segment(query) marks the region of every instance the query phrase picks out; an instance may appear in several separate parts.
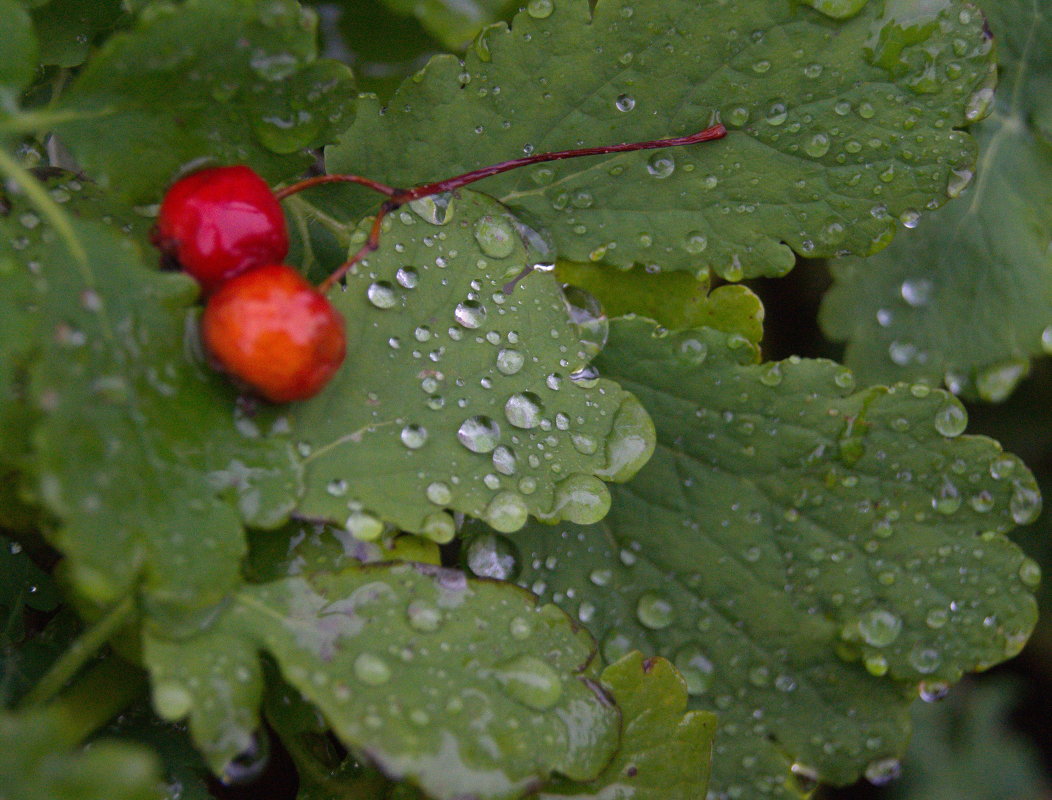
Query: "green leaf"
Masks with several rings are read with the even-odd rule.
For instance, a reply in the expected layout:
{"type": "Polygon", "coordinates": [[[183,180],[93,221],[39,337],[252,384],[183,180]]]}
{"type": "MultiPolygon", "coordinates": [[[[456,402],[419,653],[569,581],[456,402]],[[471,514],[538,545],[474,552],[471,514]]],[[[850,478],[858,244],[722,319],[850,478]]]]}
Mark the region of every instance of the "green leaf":
{"type": "Polygon", "coordinates": [[[223,768],[235,755],[251,745],[261,687],[257,650],[266,650],[280,666],[283,677],[321,711],[344,744],[367,755],[389,777],[413,781],[432,797],[516,798],[553,770],[577,780],[593,779],[616,749],[619,715],[591,681],[594,643],[557,608],[537,606],[532,596],[509,584],[466,580],[461,573],[423,565],[398,564],[348,568],[340,573],[293,578],[242,588],[209,630],[182,642],[147,636],[143,652],[152,672],[154,705],[162,716],[173,720],[189,714],[192,735],[214,768],[223,768]]]}
{"type": "Polygon", "coordinates": [[[617,317],[635,314],[652,319],[673,330],[682,330],[697,327],[709,327],[729,333],[740,334],[754,344],[759,344],[763,335],[764,310],[761,300],[748,288],[741,285],[722,285],[711,291],[708,280],[698,280],[684,272],[650,272],[638,267],[625,271],[615,271],[600,265],[571,262],[559,262],[555,273],[560,280],[585,289],[598,299],[607,315],[617,317]]]}
{"type": "Polygon", "coordinates": [[[521,12],[511,26],[488,29],[463,61],[440,56],[404,85],[382,113],[377,101],[363,100],[353,127],[327,155],[330,172],[360,172],[398,186],[424,182],[535,151],[541,152],[694,133],[719,118],[732,130],[725,140],[692,147],[556,162],[490,178],[483,189],[551,230],[562,258],[614,264],[657,263],[666,270],[714,271],[727,279],[784,274],[794,265],[794,251],[810,256],[874,252],[888,243],[899,221],[944,203],[954,172],[974,166],[975,144],[958,128],[981,118],[987,109],[994,66],[981,15],[958,0],[939,0],[901,21],[897,4],[870,3],[856,16],[840,22],[800,4],[745,0],[704,4],[691,0],[612,0],[598,4],[593,15],[586,0],[555,0],[547,17],[521,12]]]}
{"type": "MultiPolygon", "coordinates": [[[[483,27],[508,15],[518,8],[518,3],[507,0],[477,0],[468,4],[455,0],[384,0],[386,5],[400,14],[416,16],[425,27],[448,47],[452,49],[463,48],[483,27]]],[[[552,7],[551,0],[532,0],[529,6],[536,13],[544,13],[552,7]]]]}
{"type": "Polygon", "coordinates": [[[601,342],[582,340],[582,330],[571,323],[558,282],[547,272],[528,269],[545,255],[529,246],[540,238],[489,197],[466,191],[395,214],[382,235],[380,249],[347,278],[347,289],[332,300],[347,322],[348,358],[336,377],[320,396],[288,409],[307,471],[308,492],[297,510],[304,516],[339,522],[363,540],[380,536],[386,523],[445,542],[454,536],[454,520],[446,509],[483,518],[499,530],[512,531],[524,524],[528,514],[549,521],[595,522],[607,512],[609,493],[602,480],[626,481],[648,457],[652,440],[652,425],[635,398],[610,381],[592,380],[586,364],[601,342]]]}
{"type": "MultiPolygon", "coordinates": [[[[720,713],[712,791],[786,797],[817,777],[841,785],[901,754],[908,734],[908,706],[919,682],[954,681],[966,670],[987,668],[1019,652],[1035,622],[1034,588],[1040,570],[1002,533],[1037,516],[1040,504],[1036,484],[1023,464],[986,437],[961,436],[967,417],[957,401],[945,392],[901,385],[855,392],[851,372],[830,362],[794,359],[757,366],[736,338],[704,329],[656,339],[652,322],[618,321],[596,366],[636,393],[655,419],[659,443],[655,456],[633,481],[615,489],[611,512],[599,526],[560,526],[557,534],[534,525],[507,541],[522,584],[574,612],[600,639],[608,662],[635,648],[669,657],[685,676],[695,706],[720,713]]],[[[495,549],[489,533],[467,547],[468,564],[488,563],[474,548],[495,549]]],[[[505,560],[502,578],[516,574],[505,560]]]]}
{"type": "Polygon", "coordinates": [[[660,658],[645,659],[637,650],[603,670],[602,681],[621,709],[623,718],[621,747],[613,760],[598,779],[587,785],[574,784],[564,781],[541,792],[539,797],[543,800],[571,797],[586,798],[630,797],[636,800],[693,800],[704,797],[709,776],[712,742],[716,729],[716,715],[702,711],[686,711],[688,697],[686,683],[667,660],[660,658]]]}
{"type": "Polygon", "coordinates": [[[133,30],[112,36],[87,64],[55,108],[74,117],[56,127],[57,133],[89,173],[108,189],[132,201],[157,202],[165,185],[186,165],[207,158],[224,163],[249,163],[271,182],[297,175],[312,159],[303,151],[329,142],[350,121],[353,84],[349,69],[333,61],[316,60],[315,15],[291,0],[258,3],[253,0],[191,0],[184,4],[158,4],[143,12],[133,30]]]}
{"type": "Polygon", "coordinates": [[[94,742],[89,749],[78,752],[63,734],[63,727],[46,711],[21,714],[0,711],[0,786],[4,787],[5,797],[21,800],[92,800],[99,797],[108,800],[159,800],[164,797],[156,757],[140,745],[107,741],[94,742]]]}
{"type": "MultiPolygon", "coordinates": [[[[1052,351],[1052,254],[1047,245],[1052,236],[1052,151],[1033,125],[1035,112],[1052,98],[1052,85],[1041,84],[1052,68],[1052,15],[1029,1],[995,3],[994,30],[1001,44],[1002,85],[993,115],[974,129],[982,150],[975,183],[961,198],[924,221],[917,231],[899,237],[887,250],[864,262],[854,259],[833,263],[834,285],[824,300],[820,321],[829,337],[847,342],[846,362],[866,381],[919,380],[994,402],[1005,399],[1029,370],[1029,359],[1052,351]]],[[[973,175],[970,169],[959,173],[957,191],[961,191],[973,175]]]]}
{"type": "Polygon", "coordinates": [[[0,119],[16,110],[19,93],[31,82],[37,66],[38,42],[29,15],[16,0],[0,0],[0,27],[3,31],[3,35],[0,39],[0,119]]]}
{"type": "Polygon", "coordinates": [[[196,295],[192,280],[182,275],[166,275],[145,267],[137,247],[107,225],[90,220],[90,206],[70,198],[65,204],[87,217],[69,220],[72,242],[62,240],[19,196],[10,215],[0,221],[0,259],[15,266],[3,281],[30,277],[34,294],[20,312],[34,315],[37,338],[21,345],[33,349],[26,402],[37,416],[25,478],[37,501],[61,522],[48,538],[67,558],[68,574],[75,589],[93,603],[107,605],[139,586],[148,612],[166,627],[190,624],[240,582],[238,560],[245,551],[242,521],[262,527],[279,525],[292,509],[300,489],[299,468],[289,440],[281,435],[266,436],[254,421],[235,411],[232,393],[224,380],[205,365],[197,349],[196,313],[187,307],[196,295]],[[68,251],[74,244],[85,256],[84,262],[68,251]]]}
{"type": "Polygon", "coordinates": [[[62,67],[74,67],[83,63],[91,51],[94,38],[100,34],[111,32],[127,19],[121,0],[52,0],[33,11],[33,20],[41,46],[39,60],[42,65],[56,65],[62,67]]]}

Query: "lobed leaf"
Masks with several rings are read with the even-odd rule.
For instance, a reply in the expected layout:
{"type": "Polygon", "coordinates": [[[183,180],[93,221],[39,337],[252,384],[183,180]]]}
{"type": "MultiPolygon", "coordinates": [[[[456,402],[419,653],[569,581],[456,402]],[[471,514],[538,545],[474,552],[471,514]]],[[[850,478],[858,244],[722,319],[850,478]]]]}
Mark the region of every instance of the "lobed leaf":
{"type": "Polygon", "coordinates": [[[483,518],[499,530],[512,531],[525,524],[528,514],[547,521],[570,519],[584,523],[602,518],[610,497],[603,480],[627,480],[650,455],[652,425],[637,401],[611,381],[593,380],[586,364],[601,342],[582,339],[582,329],[571,322],[560,287],[551,274],[532,267],[545,255],[532,246],[540,237],[488,197],[465,191],[441,200],[441,208],[425,203],[391,217],[378,251],[363,261],[332,300],[347,322],[348,356],[340,372],[320,396],[288,410],[306,469],[307,492],[297,511],[304,516],[339,522],[361,539],[379,538],[386,523],[444,542],[454,537],[454,522],[449,510],[483,518]]]}
{"type": "Polygon", "coordinates": [[[554,770],[575,780],[592,780],[603,768],[617,746],[619,714],[592,681],[593,641],[556,608],[536,605],[532,596],[509,584],[466,580],[461,573],[423,565],[391,564],[347,568],[339,573],[297,577],[242,588],[210,629],[189,640],[177,641],[148,636],[143,649],[153,677],[154,705],[163,717],[175,720],[189,713],[192,734],[214,768],[223,768],[253,741],[262,678],[257,651],[264,650],[276,661],[285,680],[318,708],[344,744],[365,756],[391,778],[409,780],[439,800],[461,797],[518,798],[554,770]]]}
{"type": "Polygon", "coordinates": [[[694,706],[719,713],[712,792],[782,797],[804,792],[818,778],[836,784],[851,782],[863,771],[878,780],[906,746],[909,706],[918,685],[955,681],[966,670],[987,668],[1019,652],[1034,624],[1038,567],[1002,534],[1014,525],[1033,521],[1041,507],[1037,487],[1025,466],[989,439],[962,435],[967,416],[954,397],[923,386],[875,387],[855,393],[852,373],[830,362],[794,359],[757,366],[740,340],[706,328],[657,338],[652,322],[617,321],[597,366],[637,394],[655,419],[659,443],[655,456],[631,483],[615,488],[612,510],[603,523],[587,527],[562,525],[558,535],[534,525],[501,543],[489,532],[468,543],[467,558],[479,573],[512,578],[572,612],[599,637],[608,662],[635,648],[670,658],[687,680],[694,706]],[[503,548],[503,561],[483,557],[503,548]]]}
{"type": "Polygon", "coordinates": [[[994,67],[982,16],[968,3],[943,0],[906,12],[899,3],[870,2],[853,17],[839,21],[801,4],[745,0],[603,0],[592,13],[587,0],[529,3],[510,26],[488,28],[463,60],[439,56],[397,92],[387,108],[365,97],[353,127],[327,154],[328,170],[360,172],[398,186],[420,183],[529,153],[689,134],[721,118],[731,131],[725,140],[700,146],[556,162],[492,177],[483,189],[552,231],[561,258],[626,266],[636,262],[703,274],[710,270],[728,279],[785,274],[794,264],[794,255],[870,254],[888,244],[900,218],[911,224],[924,209],[942,205],[958,171],[974,166],[975,144],[958,128],[982,118],[988,110],[994,67]],[[370,143],[389,143],[380,153],[370,143]]]}
{"type": "MultiPolygon", "coordinates": [[[[451,49],[460,49],[467,45],[484,26],[493,23],[517,9],[517,4],[508,0],[476,0],[470,3],[464,3],[457,0],[426,0],[419,2],[412,0],[384,0],[385,4],[392,10],[401,14],[416,16],[426,29],[451,49]]],[[[543,8],[547,0],[534,0],[533,6],[543,8]]]]}
{"type": "Polygon", "coordinates": [[[603,670],[602,681],[622,710],[622,740],[617,755],[596,780],[586,785],[558,781],[538,794],[541,800],[556,800],[569,797],[587,798],[630,797],[636,800],[694,800],[705,796],[710,767],[712,742],[716,728],[716,715],[702,711],[687,711],[687,685],[669,661],[661,658],[646,659],[636,650],[603,670]]]}
{"type": "Polygon", "coordinates": [[[1052,65],[1052,13],[1029,0],[991,4],[993,30],[998,39],[1003,82],[992,116],[974,129],[982,151],[974,186],[965,190],[972,177],[972,170],[961,171],[954,190],[962,197],[925,221],[916,231],[899,237],[887,250],[864,262],[852,258],[833,264],[834,285],[822,303],[821,323],[829,337],[847,342],[846,362],[867,381],[917,380],[994,402],[1005,399],[1029,370],[1029,359],[1052,351],[1052,250],[1052,152],[1038,124],[1040,109],[1052,107],[1052,85],[1044,81],[1052,65]]]}
{"type": "Polygon", "coordinates": [[[248,163],[272,183],[299,173],[312,161],[306,150],[329,142],[350,121],[353,83],[349,69],[334,61],[316,59],[316,15],[292,0],[261,3],[250,0],[191,0],[182,4],[155,4],[141,12],[133,30],[112,36],[88,62],[55,108],[72,118],[55,127],[58,134],[84,168],[107,189],[131,201],[155,202],[178,171],[207,158],[223,163],[248,163]]]}
{"type": "Polygon", "coordinates": [[[238,562],[245,550],[242,522],[273,528],[288,515],[300,490],[300,471],[289,441],[280,435],[280,424],[268,436],[250,419],[236,411],[227,383],[204,364],[196,346],[196,314],[188,307],[196,292],[190,278],[164,274],[146,268],[136,247],[106,224],[92,220],[92,205],[79,202],[70,188],[65,204],[85,218],[68,217],[70,239],[62,239],[21,196],[12,196],[13,211],[0,221],[0,260],[11,268],[1,277],[6,305],[9,285],[19,286],[17,314],[31,316],[32,338],[18,342],[28,370],[21,401],[34,425],[25,435],[32,450],[18,463],[32,498],[59,522],[48,538],[66,557],[71,585],[94,604],[106,605],[140,587],[147,612],[162,626],[197,625],[200,616],[240,582],[238,562]],[[32,292],[23,294],[27,279],[32,292]]]}

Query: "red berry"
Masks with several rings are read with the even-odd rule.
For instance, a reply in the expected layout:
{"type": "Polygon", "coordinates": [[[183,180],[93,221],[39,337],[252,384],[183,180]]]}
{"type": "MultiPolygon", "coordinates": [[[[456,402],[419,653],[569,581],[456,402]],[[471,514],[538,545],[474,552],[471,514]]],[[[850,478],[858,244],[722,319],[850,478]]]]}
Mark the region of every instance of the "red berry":
{"type": "Polygon", "coordinates": [[[260,265],[281,262],[288,252],[288,240],[284,215],[280,205],[269,187],[256,172],[245,166],[231,166],[205,169],[191,174],[175,182],[167,192],[161,206],[153,241],[168,256],[172,257],[209,292],[233,276],[260,265]]]}
{"type": "Polygon", "coordinates": [[[226,282],[208,299],[202,319],[202,337],[208,350],[224,370],[245,382],[266,399],[278,403],[305,399],[315,395],[329,381],[345,357],[344,321],[326,298],[290,267],[282,264],[268,264],[241,274],[226,282]]]}

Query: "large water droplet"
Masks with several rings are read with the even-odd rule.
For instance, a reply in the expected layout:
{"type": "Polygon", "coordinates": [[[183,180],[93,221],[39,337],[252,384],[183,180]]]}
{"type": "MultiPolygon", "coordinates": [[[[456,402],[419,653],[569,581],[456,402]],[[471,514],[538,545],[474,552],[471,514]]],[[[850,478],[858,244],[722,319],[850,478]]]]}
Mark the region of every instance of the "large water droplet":
{"type": "Polygon", "coordinates": [[[514,475],[517,469],[517,458],[514,451],[511,448],[504,445],[500,445],[493,450],[492,461],[495,469],[500,473],[504,475],[514,475]]]}
{"type": "Polygon", "coordinates": [[[583,525],[596,523],[605,517],[611,505],[611,496],[605,484],[594,476],[577,473],[559,482],[556,488],[554,505],[549,515],[545,515],[583,525]]]}
{"type": "Polygon", "coordinates": [[[519,494],[509,491],[505,491],[497,494],[487,506],[483,514],[483,518],[491,527],[500,532],[507,533],[513,532],[521,528],[526,522],[528,515],[528,510],[525,499],[519,494]]]}
{"type": "Polygon", "coordinates": [[[930,301],[933,289],[933,285],[932,281],[926,278],[906,279],[901,285],[900,292],[903,299],[911,306],[916,307],[920,307],[925,305],[930,301]]]}
{"type": "Polygon", "coordinates": [[[492,452],[499,442],[500,432],[500,427],[495,421],[485,415],[475,415],[464,420],[457,431],[458,440],[469,450],[476,453],[487,453],[492,452]]]}
{"type": "Polygon", "coordinates": [[[355,538],[362,541],[372,541],[377,539],[382,535],[384,528],[382,521],[374,515],[357,509],[351,513],[345,523],[345,528],[355,538]]]}
{"type": "Polygon", "coordinates": [[[646,591],[638,598],[636,609],[637,617],[642,625],[653,630],[661,630],[671,625],[674,619],[674,608],[671,602],[664,596],[654,591],[646,591]]]}
{"type": "MultiPolygon", "coordinates": [[[[599,302],[591,293],[571,285],[564,285],[562,293],[568,316],[575,329],[583,351],[585,362],[589,361],[597,355],[605,345],[609,334],[609,322],[599,302]]],[[[583,363],[571,364],[571,372],[583,366],[583,363]]]]}
{"type": "Polygon", "coordinates": [[[511,224],[504,218],[492,215],[483,215],[477,221],[474,227],[474,236],[481,250],[488,256],[500,259],[505,258],[514,252],[516,239],[515,232],[511,224]]]}
{"type": "Polygon", "coordinates": [[[511,395],[505,403],[504,411],[509,424],[515,427],[523,429],[530,429],[538,426],[541,422],[544,409],[541,399],[535,394],[531,392],[523,392],[511,395]]]}
{"type": "Polygon", "coordinates": [[[391,669],[383,659],[371,653],[362,653],[356,659],[353,666],[355,676],[364,683],[374,686],[381,685],[389,681],[391,677],[391,669]]]}
{"type": "Polygon", "coordinates": [[[902,621],[897,615],[885,609],[874,609],[867,612],[860,617],[857,624],[859,632],[866,643],[874,647],[886,647],[896,640],[902,628],[902,621]]]}
{"type": "Polygon", "coordinates": [[[615,101],[615,107],[622,112],[628,112],[634,109],[636,103],[634,98],[630,95],[626,94],[620,94],[615,101]]]}
{"type": "Polygon", "coordinates": [[[519,372],[525,364],[525,357],[520,351],[509,348],[504,348],[499,351],[496,358],[496,364],[498,371],[505,375],[513,375],[519,372]]]}
{"type": "Polygon", "coordinates": [[[438,481],[430,483],[426,489],[426,495],[429,501],[441,506],[446,506],[452,501],[452,491],[448,484],[438,481]]]}
{"type": "Polygon", "coordinates": [[[421,600],[413,600],[407,608],[407,615],[410,626],[415,630],[422,632],[435,632],[442,624],[442,611],[433,605],[421,600]]]}
{"type": "Polygon", "coordinates": [[[952,401],[935,414],[934,420],[934,426],[937,432],[944,436],[951,438],[961,435],[967,427],[967,414],[961,405],[952,401]]]}
{"type": "Polygon", "coordinates": [[[659,179],[665,179],[672,175],[675,170],[676,164],[674,157],[666,153],[659,153],[650,157],[647,163],[647,170],[650,175],[659,179]]]}
{"type": "Polygon", "coordinates": [[[688,692],[692,695],[700,695],[706,693],[711,687],[714,680],[714,668],[713,664],[698,645],[690,644],[682,647],[674,654],[673,663],[685,680],[688,692]]]}
{"type": "Polygon", "coordinates": [[[501,664],[494,672],[494,676],[508,695],[524,705],[535,710],[544,711],[554,707],[562,695],[562,683],[557,673],[549,664],[534,656],[528,655],[520,655],[501,664]]]}
{"type": "Polygon", "coordinates": [[[414,424],[408,424],[401,430],[400,437],[402,443],[409,449],[418,449],[424,446],[428,438],[428,433],[426,428],[420,425],[414,424]]]}
{"type": "MultiPolygon", "coordinates": [[[[455,216],[454,202],[452,193],[443,193],[414,200],[408,204],[410,209],[427,222],[436,225],[444,225],[450,222],[455,216]]],[[[479,37],[480,41],[485,37],[479,37]]]]}
{"type": "Polygon", "coordinates": [[[371,304],[376,307],[382,309],[387,309],[396,305],[398,301],[398,295],[392,284],[386,281],[378,281],[371,284],[367,289],[367,297],[371,304]]]}
{"type": "Polygon", "coordinates": [[[506,581],[514,580],[518,575],[520,568],[520,559],[517,546],[507,537],[495,534],[484,534],[471,540],[467,548],[466,563],[471,572],[477,576],[506,581]]]}
{"type": "Polygon", "coordinates": [[[469,329],[475,329],[482,325],[487,313],[485,307],[478,302],[470,299],[458,304],[454,310],[454,319],[462,326],[469,329]]]}

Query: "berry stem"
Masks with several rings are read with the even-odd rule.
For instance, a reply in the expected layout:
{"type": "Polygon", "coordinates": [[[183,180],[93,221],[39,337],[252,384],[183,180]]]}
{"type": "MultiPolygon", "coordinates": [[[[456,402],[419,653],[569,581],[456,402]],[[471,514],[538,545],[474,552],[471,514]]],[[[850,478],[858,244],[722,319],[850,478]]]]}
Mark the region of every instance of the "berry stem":
{"type": "Polygon", "coordinates": [[[717,124],[688,136],[579,149],[542,153],[506,161],[474,170],[443,180],[406,189],[397,189],[354,175],[326,175],[304,180],[277,193],[279,200],[305,188],[325,183],[342,182],[357,183],[389,196],[378,211],[365,244],[318,286],[318,292],[325,293],[344,277],[350,269],[367,255],[378,248],[382,221],[387,214],[407,203],[433,195],[452,191],[480,180],[518,168],[541,163],[585,156],[601,155],[695,144],[722,138],[728,133],[722,124],[717,124]]]}

